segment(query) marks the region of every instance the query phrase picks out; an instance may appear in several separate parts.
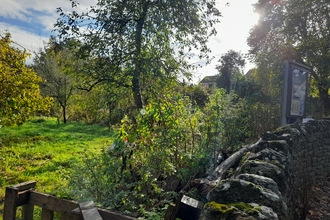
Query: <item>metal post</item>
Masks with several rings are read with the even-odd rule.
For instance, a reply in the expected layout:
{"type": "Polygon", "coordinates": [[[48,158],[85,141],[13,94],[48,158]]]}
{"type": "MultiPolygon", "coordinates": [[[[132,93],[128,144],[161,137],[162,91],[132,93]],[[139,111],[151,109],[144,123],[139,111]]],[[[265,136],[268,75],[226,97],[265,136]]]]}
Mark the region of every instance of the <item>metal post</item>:
{"type": "Polygon", "coordinates": [[[286,111],[287,109],[287,100],[288,86],[289,68],[289,63],[286,63],[285,68],[283,84],[283,96],[281,106],[282,106],[281,119],[281,126],[285,126],[287,123],[286,111]]]}

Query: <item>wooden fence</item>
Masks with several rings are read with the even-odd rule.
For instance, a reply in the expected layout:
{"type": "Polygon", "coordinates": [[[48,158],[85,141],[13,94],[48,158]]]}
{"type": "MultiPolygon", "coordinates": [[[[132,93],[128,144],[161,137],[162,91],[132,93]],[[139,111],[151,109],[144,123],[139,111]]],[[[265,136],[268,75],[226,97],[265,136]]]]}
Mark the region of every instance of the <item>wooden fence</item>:
{"type": "MultiPolygon", "coordinates": [[[[42,220],[53,220],[54,216],[54,212],[60,213],[61,220],[80,220],[87,219],[82,213],[86,210],[80,206],[80,209],[78,203],[74,201],[62,199],[51,195],[38,192],[34,191],[36,185],[36,181],[30,181],[19,184],[11,186],[6,187],[3,220],[15,220],[17,212],[17,207],[22,206],[22,220],[33,220],[34,206],[38,206],[42,208],[41,217],[42,220]]],[[[137,219],[117,213],[102,209],[92,207],[91,211],[97,210],[99,214],[103,220],[135,220],[137,219]]],[[[80,203],[86,206],[86,203],[80,203]]],[[[93,212],[85,212],[89,214],[93,212]]]]}

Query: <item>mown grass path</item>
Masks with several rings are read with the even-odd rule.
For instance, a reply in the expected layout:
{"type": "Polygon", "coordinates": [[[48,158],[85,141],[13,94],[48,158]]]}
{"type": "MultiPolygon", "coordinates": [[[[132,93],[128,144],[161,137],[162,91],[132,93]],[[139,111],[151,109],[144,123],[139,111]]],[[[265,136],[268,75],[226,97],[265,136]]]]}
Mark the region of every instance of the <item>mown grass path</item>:
{"type": "Polygon", "coordinates": [[[84,158],[99,154],[110,145],[114,137],[114,132],[105,127],[94,125],[89,125],[78,123],[70,123],[58,125],[56,118],[33,118],[21,126],[6,128],[0,128],[0,218],[2,220],[5,191],[6,186],[15,184],[31,180],[37,180],[37,190],[41,192],[52,194],[64,198],[68,197],[68,193],[67,185],[73,170],[77,167],[82,166],[84,158]]]}

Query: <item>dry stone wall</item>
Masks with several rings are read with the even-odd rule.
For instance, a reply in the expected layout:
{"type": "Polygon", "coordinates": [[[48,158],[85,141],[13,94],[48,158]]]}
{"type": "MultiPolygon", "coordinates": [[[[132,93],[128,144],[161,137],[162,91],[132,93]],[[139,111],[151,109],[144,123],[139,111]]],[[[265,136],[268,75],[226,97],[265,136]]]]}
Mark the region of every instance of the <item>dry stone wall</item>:
{"type": "Polygon", "coordinates": [[[247,153],[242,159],[240,164],[230,177],[221,181],[207,196],[208,201],[205,205],[201,215],[200,219],[204,220],[209,219],[221,220],[240,219],[305,219],[307,203],[307,193],[314,184],[324,181],[330,173],[330,121],[310,121],[303,124],[294,124],[279,128],[275,132],[264,134],[255,151],[247,153]]]}

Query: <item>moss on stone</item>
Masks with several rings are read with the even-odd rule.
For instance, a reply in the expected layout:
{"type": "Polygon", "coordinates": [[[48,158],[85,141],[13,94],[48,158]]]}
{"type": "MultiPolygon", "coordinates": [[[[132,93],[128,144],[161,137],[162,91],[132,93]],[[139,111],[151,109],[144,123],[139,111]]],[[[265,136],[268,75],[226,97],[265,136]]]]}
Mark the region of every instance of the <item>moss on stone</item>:
{"type": "Polygon", "coordinates": [[[227,216],[232,214],[236,211],[241,211],[249,215],[254,215],[258,214],[261,210],[261,207],[259,206],[253,206],[249,204],[247,204],[243,202],[234,203],[226,204],[221,204],[214,202],[210,202],[205,204],[204,208],[212,212],[216,212],[222,214],[222,215],[227,216]]]}
{"type": "Polygon", "coordinates": [[[214,202],[210,202],[205,204],[204,208],[212,212],[222,213],[220,214],[224,215],[228,215],[232,214],[235,210],[235,207],[232,206],[228,204],[221,204],[214,202]]]}

